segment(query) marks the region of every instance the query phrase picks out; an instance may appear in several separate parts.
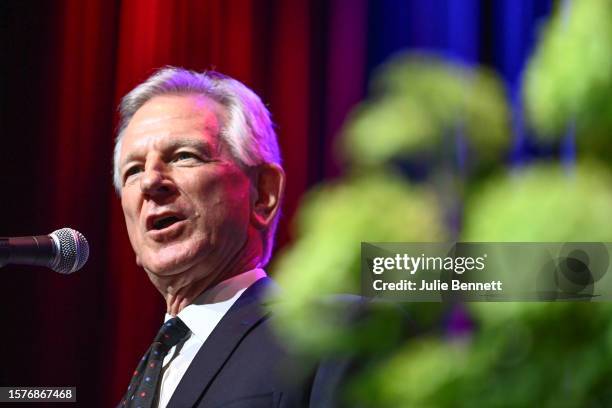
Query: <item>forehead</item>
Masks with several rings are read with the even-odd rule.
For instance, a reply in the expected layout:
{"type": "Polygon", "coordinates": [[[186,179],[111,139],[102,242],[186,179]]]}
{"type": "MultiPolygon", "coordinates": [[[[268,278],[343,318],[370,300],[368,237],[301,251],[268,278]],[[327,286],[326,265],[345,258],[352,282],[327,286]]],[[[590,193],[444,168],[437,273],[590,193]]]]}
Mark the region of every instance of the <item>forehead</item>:
{"type": "Polygon", "coordinates": [[[139,150],[162,146],[163,144],[172,143],[177,139],[199,139],[204,138],[204,142],[210,144],[212,148],[216,148],[219,142],[218,137],[224,117],[225,109],[218,103],[209,98],[199,95],[163,95],[155,97],[148,101],[134,114],[124,131],[121,153],[122,161],[126,154],[131,153],[135,150],[139,150]]]}

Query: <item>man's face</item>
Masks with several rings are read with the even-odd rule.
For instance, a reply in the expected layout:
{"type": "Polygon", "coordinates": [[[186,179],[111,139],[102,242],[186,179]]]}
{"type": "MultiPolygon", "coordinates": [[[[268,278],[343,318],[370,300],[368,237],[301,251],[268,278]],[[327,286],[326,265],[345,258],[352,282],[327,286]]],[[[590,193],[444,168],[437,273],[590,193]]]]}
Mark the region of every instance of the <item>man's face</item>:
{"type": "Polygon", "coordinates": [[[121,201],[130,240],[137,257],[137,261],[148,273],[161,277],[176,276],[183,286],[228,267],[238,256],[245,246],[249,231],[251,182],[246,173],[236,164],[227,147],[219,138],[219,132],[224,116],[224,107],[207,98],[193,95],[184,96],[166,95],[152,98],[136,112],[125,130],[119,161],[119,170],[122,177],[121,201]]]}

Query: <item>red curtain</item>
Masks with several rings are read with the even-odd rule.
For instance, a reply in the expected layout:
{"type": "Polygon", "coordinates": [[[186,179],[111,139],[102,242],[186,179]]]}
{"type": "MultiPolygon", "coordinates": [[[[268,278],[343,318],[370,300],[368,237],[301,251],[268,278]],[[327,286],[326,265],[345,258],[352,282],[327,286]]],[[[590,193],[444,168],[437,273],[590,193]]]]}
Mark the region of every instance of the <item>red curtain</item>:
{"type": "Polygon", "coordinates": [[[77,386],[77,399],[83,407],[111,406],[119,400],[138,359],[148,346],[163,318],[163,300],[137,266],[126,233],[119,201],[111,187],[111,160],[116,119],[115,110],[120,97],[162,65],[175,65],[197,70],[215,69],[239,79],[256,91],[269,106],[278,131],[288,182],[278,242],[281,246],[291,239],[289,224],[303,193],[311,184],[340,172],[332,150],[333,140],[347,112],[362,97],[364,86],[366,0],[308,1],[205,0],[197,1],[137,0],[66,0],[44,5],[17,2],[2,6],[8,59],[1,126],[3,131],[0,172],[3,189],[0,206],[3,217],[0,234],[10,236],[44,233],[66,225],[82,231],[91,243],[91,258],[83,270],[67,277],[35,268],[11,266],[3,267],[5,331],[2,341],[7,359],[1,370],[0,385],[77,386]]]}

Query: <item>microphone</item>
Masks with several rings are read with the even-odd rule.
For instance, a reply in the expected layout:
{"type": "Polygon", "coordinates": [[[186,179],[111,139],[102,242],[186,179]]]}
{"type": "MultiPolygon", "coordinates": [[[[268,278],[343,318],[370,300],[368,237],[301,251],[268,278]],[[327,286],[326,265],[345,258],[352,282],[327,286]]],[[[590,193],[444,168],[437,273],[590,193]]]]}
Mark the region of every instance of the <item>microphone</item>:
{"type": "Polygon", "coordinates": [[[18,237],[0,238],[0,267],[8,264],[35,265],[46,266],[57,272],[64,274],[70,274],[82,268],[88,259],[89,253],[89,246],[85,237],[78,231],[68,228],[62,228],[48,235],[38,236],[18,237]]]}

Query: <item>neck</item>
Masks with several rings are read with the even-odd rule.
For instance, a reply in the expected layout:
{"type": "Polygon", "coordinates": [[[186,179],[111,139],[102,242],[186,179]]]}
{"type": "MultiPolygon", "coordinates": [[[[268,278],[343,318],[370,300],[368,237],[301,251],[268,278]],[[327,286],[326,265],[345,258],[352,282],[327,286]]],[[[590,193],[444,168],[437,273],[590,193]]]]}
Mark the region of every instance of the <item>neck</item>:
{"type": "Polygon", "coordinates": [[[227,261],[222,263],[208,262],[197,265],[177,275],[165,276],[156,275],[147,271],[149,277],[165,299],[168,313],[174,316],[195,300],[200,294],[227,279],[258,267],[262,256],[261,247],[253,244],[253,240],[248,240],[236,256],[227,257],[227,261]],[[216,268],[210,266],[216,264],[216,268]]]}

